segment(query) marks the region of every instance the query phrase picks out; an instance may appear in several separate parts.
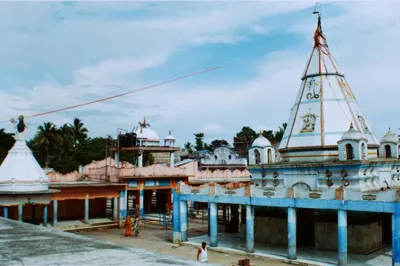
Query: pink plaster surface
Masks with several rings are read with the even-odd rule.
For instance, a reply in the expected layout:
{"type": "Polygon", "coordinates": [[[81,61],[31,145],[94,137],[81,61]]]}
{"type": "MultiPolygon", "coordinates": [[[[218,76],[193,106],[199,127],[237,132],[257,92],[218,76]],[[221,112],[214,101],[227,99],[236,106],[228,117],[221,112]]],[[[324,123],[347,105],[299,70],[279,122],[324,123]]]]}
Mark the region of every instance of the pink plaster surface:
{"type": "Polygon", "coordinates": [[[115,162],[113,158],[107,158],[107,160],[95,161],[83,167],[83,173],[76,171],[67,174],[63,174],[55,172],[47,172],[50,182],[76,182],[81,180],[103,182],[107,182],[107,177],[109,177],[109,182],[119,182],[119,178],[136,178],[171,177],[189,177],[190,180],[236,178],[250,177],[250,173],[247,169],[243,170],[238,169],[230,170],[203,170],[199,171],[197,162],[193,161],[177,167],[171,167],[159,164],[155,164],[147,167],[136,167],[127,162],[119,162],[119,168],[115,168],[115,162]]]}

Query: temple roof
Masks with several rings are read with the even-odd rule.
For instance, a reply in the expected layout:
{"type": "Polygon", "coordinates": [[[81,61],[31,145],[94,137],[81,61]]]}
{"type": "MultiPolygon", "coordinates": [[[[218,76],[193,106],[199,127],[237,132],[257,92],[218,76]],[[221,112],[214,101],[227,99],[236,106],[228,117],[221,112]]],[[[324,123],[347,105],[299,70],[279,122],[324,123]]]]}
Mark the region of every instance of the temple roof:
{"type": "Polygon", "coordinates": [[[270,141],[262,135],[262,132],[260,132],[258,136],[254,141],[252,144],[252,147],[270,147],[271,145],[270,141]]]}
{"type": "Polygon", "coordinates": [[[146,119],[145,117],[143,122],[139,122],[139,126],[136,130],[135,132],[137,135],[137,139],[143,139],[147,141],[148,142],[159,142],[159,137],[157,133],[152,129],[151,128],[150,123],[149,125],[146,121],[146,119]]]}
{"type": "Polygon", "coordinates": [[[389,129],[387,133],[382,137],[381,142],[382,143],[392,143],[397,144],[399,143],[399,139],[398,136],[389,129]]]}
{"type": "Polygon", "coordinates": [[[317,27],[314,34],[314,46],[302,77],[302,82],[295,102],[292,108],[287,127],[285,131],[284,136],[280,144],[279,149],[283,151],[293,148],[323,148],[327,146],[337,146],[337,143],[348,129],[349,123],[353,124],[355,130],[359,131],[362,137],[368,140],[368,145],[379,145],[379,141],[374,134],[361,109],[343,73],[339,68],[337,63],[330,51],[321,27],[321,20],[319,15],[317,27]]]}
{"type": "Polygon", "coordinates": [[[16,141],[13,147],[9,150],[7,155],[0,167],[0,193],[6,191],[20,192],[43,191],[48,191],[49,181],[47,176],[34,157],[31,150],[28,147],[24,138],[24,134],[22,133],[17,133],[16,141]]]}

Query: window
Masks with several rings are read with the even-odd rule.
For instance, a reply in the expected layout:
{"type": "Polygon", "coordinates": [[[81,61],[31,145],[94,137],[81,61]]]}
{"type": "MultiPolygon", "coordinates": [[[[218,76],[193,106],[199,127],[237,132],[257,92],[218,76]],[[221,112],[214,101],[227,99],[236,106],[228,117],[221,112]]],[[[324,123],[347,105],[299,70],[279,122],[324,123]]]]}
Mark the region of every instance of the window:
{"type": "Polygon", "coordinates": [[[255,162],[255,164],[260,164],[261,160],[259,151],[258,150],[254,150],[255,162]]]}
{"type": "Polygon", "coordinates": [[[351,144],[346,144],[346,160],[353,160],[354,157],[353,152],[353,148],[351,144]]]}
{"type": "Polygon", "coordinates": [[[391,158],[392,157],[391,154],[391,149],[390,145],[385,145],[384,149],[385,147],[385,154],[386,158],[391,158]]]}

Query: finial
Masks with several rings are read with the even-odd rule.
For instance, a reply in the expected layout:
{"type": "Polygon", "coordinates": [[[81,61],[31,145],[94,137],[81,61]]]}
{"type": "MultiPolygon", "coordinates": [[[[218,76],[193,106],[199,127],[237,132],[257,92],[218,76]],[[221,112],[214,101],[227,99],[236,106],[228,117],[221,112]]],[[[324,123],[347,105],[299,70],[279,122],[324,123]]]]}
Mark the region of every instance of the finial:
{"type": "Polygon", "coordinates": [[[146,116],[144,116],[144,122],[143,123],[145,127],[147,125],[146,120],[146,116]]]}
{"type": "Polygon", "coordinates": [[[262,135],[264,131],[265,130],[260,130],[259,135],[262,135]]]}
{"type": "Polygon", "coordinates": [[[321,21],[322,10],[321,5],[319,2],[317,2],[314,9],[313,14],[317,14],[318,16],[318,21],[317,28],[315,31],[314,35],[314,39],[315,45],[316,47],[320,45],[320,42],[319,37],[325,39],[322,32],[321,21]]]}
{"type": "Polygon", "coordinates": [[[350,124],[350,129],[353,129],[353,123],[350,124]]]}
{"type": "Polygon", "coordinates": [[[389,126],[389,132],[391,132],[391,128],[389,126]]]}
{"type": "Polygon", "coordinates": [[[171,135],[171,130],[169,130],[169,135],[171,135]]]}

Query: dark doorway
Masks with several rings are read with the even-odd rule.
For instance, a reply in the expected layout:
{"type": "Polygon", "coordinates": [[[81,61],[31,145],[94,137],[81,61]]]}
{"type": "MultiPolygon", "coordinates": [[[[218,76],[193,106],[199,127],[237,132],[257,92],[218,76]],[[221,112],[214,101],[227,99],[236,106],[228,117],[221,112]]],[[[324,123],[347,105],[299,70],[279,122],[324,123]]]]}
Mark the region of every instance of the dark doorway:
{"type": "Polygon", "coordinates": [[[390,145],[385,145],[385,157],[387,158],[391,158],[391,149],[390,145]]]}
{"type": "Polygon", "coordinates": [[[353,148],[351,144],[346,144],[346,160],[353,160],[354,156],[353,155],[353,148]]]}
{"type": "Polygon", "coordinates": [[[297,246],[308,247],[315,247],[315,211],[312,209],[297,209],[297,228],[296,232],[297,236],[296,242],[297,240],[297,246]]]}
{"type": "Polygon", "coordinates": [[[382,244],[385,245],[392,245],[392,214],[387,213],[383,213],[385,214],[382,214],[382,244]]]}
{"type": "Polygon", "coordinates": [[[225,232],[230,233],[235,233],[239,232],[239,205],[227,204],[225,205],[224,206],[224,213],[223,213],[225,228],[225,232]]]}

